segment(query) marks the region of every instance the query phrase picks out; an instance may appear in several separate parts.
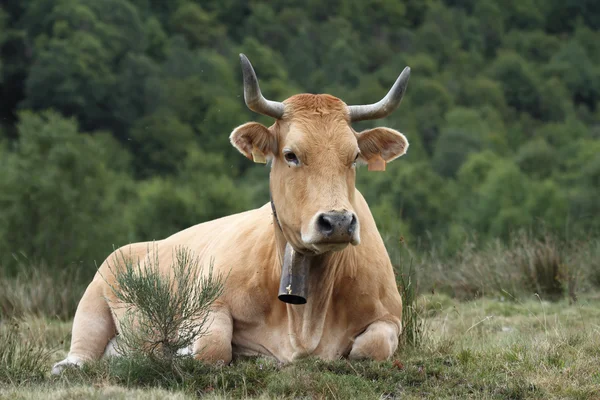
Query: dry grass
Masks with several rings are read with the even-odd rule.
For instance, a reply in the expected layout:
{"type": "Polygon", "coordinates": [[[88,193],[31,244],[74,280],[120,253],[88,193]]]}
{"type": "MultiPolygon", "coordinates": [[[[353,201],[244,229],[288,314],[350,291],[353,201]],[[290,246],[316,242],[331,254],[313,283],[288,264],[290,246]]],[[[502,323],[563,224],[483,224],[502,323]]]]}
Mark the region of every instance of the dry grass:
{"type": "Polygon", "coordinates": [[[15,320],[7,320],[5,321],[0,321],[0,383],[16,385],[41,381],[43,381],[47,371],[47,366],[54,351],[36,330],[31,328],[27,322],[15,320]]]}
{"type": "Polygon", "coordinates": [[[544,300],[557,301],[566,297],[575,302],[579,293],[600,288],[600,240],[594,239],[583,241],[563,242],[551,236],[546,236],[540,239],[521,233],[507,244],[498,240],[479,247],[474,241],[467,241],[459,253],[452,257],[439,257],[434,251],[423,255],[415,254],[408,249],[403,250],[413,258],[422,293],[442,292],[452,297],[467,300],[484,297],[513,300],[523,299],[535,294],[544,300]]]}
{"type": "Polygon", "coordinates": [[[0,399],[22,400],[29,399],[42,399],[46,400],[61,399],[118,399],[127,400],[131,399],[168,400],[181,400],[195,398],[184,393],[170,391],[162,389],[130,389],[113,385],[101,386],[101,387],[86,385],[74,385],[72,386],[57,387],[50,391],[48,387],[6,388],[4,389],[0,388],[0,399]]]}
{"type": "Polygon", "coordinates": [[[43,265],[33,265],[23,269],[18,276],[7,276],[0,267],[0,319],[4,319],[29,315],[43,316],[68,320],[73,317],[78,303],[85,290],[86,284],[82,283],[83,280],[75,269],[53,270],[43,265]]]}
{"type": "MultiPolygon", "coordinates": [[[[166,364],[143,358],[122,358],[98,362],[80,371],[70,371],[55,379],[46,375],[41,382],[10,385],[0,390],[0,395],[9,398],[134,398],[143,397],[188,398],[200,396],[210,398],[459,398],[494,399],[517,398],[547,399],[562,398],[587,399],[600,397],[600,374],[597,367],[600,363],[600,297],[582,295],[577,304],[571,305],[566,299],[556,302],[541,301],[536,297],[520,301],[502,301],[486,298],[464,303],[439,294],[421,297],[418,301],[427,331],[419,347],[405,346],[388,362],[327,362],[309,359],[285,366],[264,358],[235,360],[232,366],[210,367],[188,359],[179,360],[177,374],[166,364]]],[[[48,372],[52,362],[63,358],[67,350],[61,342],[68,334],[68,323],[50,323],[45,329],[41,320],[33,319],[29,323],[49,335],[47,347],[58,349],[46,364],[48,372]]]]}

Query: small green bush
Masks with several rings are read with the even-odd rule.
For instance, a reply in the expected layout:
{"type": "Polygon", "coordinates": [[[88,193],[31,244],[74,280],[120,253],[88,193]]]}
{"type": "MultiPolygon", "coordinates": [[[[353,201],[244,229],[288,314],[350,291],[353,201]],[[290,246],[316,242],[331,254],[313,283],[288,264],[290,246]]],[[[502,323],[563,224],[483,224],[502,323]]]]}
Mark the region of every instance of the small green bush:
{"type": "Polygon", "coordinates": [[[121,353],[139,352],[151,358],[158,358],[169,361],[177,357],[179,350],[191,347],[198,338],[206,333],[206,325],[212,303],[222,294],[224,286],[222,278],[213,276],[212,262],[207,275],[199,266],[199,259],[189,250],[182,247],[175,248],[173,264],[167,269],[160,270],[157,247],[152,252],[148,262],[135,261],[121,252],[122,267],[118,269],[110,265],[111,272],[115,275],[116,283],[111,288],[119,302],[118,306],[126,308],[126,312],[121,324],[117,349],[121,353]]]}

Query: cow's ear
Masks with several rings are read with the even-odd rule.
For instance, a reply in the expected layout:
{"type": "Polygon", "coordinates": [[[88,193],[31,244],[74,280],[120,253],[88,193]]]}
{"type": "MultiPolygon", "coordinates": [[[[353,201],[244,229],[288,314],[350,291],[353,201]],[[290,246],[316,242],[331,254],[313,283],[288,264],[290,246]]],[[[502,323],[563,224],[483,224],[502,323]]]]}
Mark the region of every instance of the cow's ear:
{"type": "Polygon", "coordinates": [[[231,133],[230,138],[232,145],[240,151],[246,157],[258,163],[264,163],[272,157],[277,147],[275,136],[262,124],[254,122],[249,122],[238,127],[231,133]]]}
{"type": "Polygon", "coordinates": [[[389,128],[381,127],[363,131],[357,134],[357,139],[360,152],[360,157],[362,162],[367,163],[374,166],[373,170],[378,170],[382,167],[378,164],[382,162],[385,169],[385,163],[390,162],[406,153],[409,145],[405,136],[399,132],[389,128]]]}

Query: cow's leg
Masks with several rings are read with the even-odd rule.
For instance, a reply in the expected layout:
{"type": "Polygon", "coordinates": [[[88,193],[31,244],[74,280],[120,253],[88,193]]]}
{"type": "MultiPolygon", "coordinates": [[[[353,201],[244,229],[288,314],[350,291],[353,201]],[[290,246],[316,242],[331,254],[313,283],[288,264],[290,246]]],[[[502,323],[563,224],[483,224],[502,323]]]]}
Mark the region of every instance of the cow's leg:
{"type": "Polygon", "coordinates": [[[369,359],[381,361],[386,360],[391,357],[398,347],[398,339],[400,332],[400,327],[396,323],[389,321],[376,321],[370,325],[363,333],[356,337],[349,355],[349,359],[369,359]]]}
{"type": "Polygon", "coordinates": [[[111,339],[115,337],[116,333],[114,321],[109,307],[103,295],[103,289],[102,285],[104,282],[100,279],[95,279],[87,288],[79,304],[74,318],[72,332],[72,340],[70,350],[66,359],[54,365],[52,372],[54,374],[60,374],[65,367],[72,366],[80,366],[86,361],[99,359],[104,354],[111,339]]]}
{"type": "Polygon", "coordinates": [[[226,364],[230,363],[232,359],[232,347],[233,321],[230,312],[225,308],[218,308],[211,313],[208,320],[208,328],[205,335],[202,336],[194,343],[192,351],[196,359],[210,363],[215,363],[222,362],[226,364]]]}

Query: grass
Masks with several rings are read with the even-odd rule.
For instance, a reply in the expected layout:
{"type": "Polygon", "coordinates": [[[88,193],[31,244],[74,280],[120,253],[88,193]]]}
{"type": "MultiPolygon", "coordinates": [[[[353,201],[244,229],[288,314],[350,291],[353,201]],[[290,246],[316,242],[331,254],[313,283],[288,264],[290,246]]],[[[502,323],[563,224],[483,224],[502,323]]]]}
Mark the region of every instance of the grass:
{"type": "Polygon", "coordinates": [[[563,398],[600,398],[600,296],[583,295],[574,306],[567,299],[555,302],[541,301],[536,297],[521,301],[501,301],[485,298],[464,302],[437,294],[418,298],[427,331],[418,347],[404,345],[389,362],[349,362],[345,360],[330,362],[308,359],[286,366],[265,358],[235,360],[232,366],[210,367],[190,359],[178,359],[176,373],[171,364],[140,356],[99,361],[80,370],[68,370],[60,377],[47,376],[51,363],[66,356],[70,324],[31,318],[23,323],[36,327],[31,335],[48,337],[43,344],[48,351],[57,348],[50,359],[44,360],[46,374],[37,380],[15,381],[0,388],[0,398],[49,398],[58,397],[81,398],[192,398],[200,396],[211,398],[412,398],[542,399],[563,398]]]}
{"type": "Polygon", "coordinates": [[[419,347],[424,337],[424,321],[422,317],[422,310],[419,309],[420,304],[418,300],[418,289],[416,279],[416,274],[410,261],[407,268],[404,268],[397,276],[397,282],[403,302],[402,305],[402,330],[400,339],[400,343],[405,346],[419,347]]]}
{"type": "MultiPolygon", "coordinates": [[[[13,281],[0,277],[0,288],[13,290],[0,295],[0,361],[0,398],[151,398],[182,399],[201,397],[211,399],[246,398],[374,399],[461,398],[488,399],[581,399],[600,398],[600,267],[598,260],[600,241],[562,243],[551,238],[536,239],[522,237],[506,245],[497,242],[480,249],[467,243],[459,254],[451,258],[436,257],[434,252],[416,257],[402,242],[401,252],[395,254],[398,282],[404,301],[404,329],[400,347],[391,360],[384,362],[350,362],[345,359],[327,363],[310,357],[287,366],[266,358],[239,358],[228,366],[209,366],[188,358],[157,357],[137,352],[124,357],[100,360],[81,369],[68,369],[59,377],[49,375],[51,365],[67,356],[73,311],[60,312],[60,307],[74,307],[72,296],[64,293],[50,275],[37,271],[40,281],[17,278],[13,281]],[[41,299],[44,292],[51,298],[64,299],[58,306],[41,299]]],[[[140,274],[125,274],[121,283],[129,285],[132,295],[154,292],[158,283],[138,278],[140,274]]],[[[162,296],[147,296],[143,304],[157,308],[162,296]]],[[[174,304],[188,304],[177,296],[174,304]]]]}
{"type": "Polygon", "coordinates": [[[539,239],[527,233],[519,232],[508,243],[498,240],[480,245],[473,241],[467,240],[458,252],[450,256],[440,256],[435,249],[420,253],[404,244],[391,249],[395,258],[402,260],[396,264],[397,275],[404,273],[402,266],[409,262],[413,263],[416,276],[413,280],[418,280],[421,293],[441,292],[460,299],[469,300],[480,297],[489,297],[514,301],[524,299],[536,294],[544,300],[557,301],[567,297],[572,302],[576,302],[579,294],[600,289],[600,239],[594,238],[586,240],[565,242],[549,234],[539,239]]]}
{"type": "Polygon", "coordinates": [[[52,353],[52,349],[45,346],[40,342],[40,338],[33,335],[31,327],[17,321],[8,321],[3,323],[0,332],[0,383],[19,384],[27,382],[34,382],[42,380],[46,374],[47,365],[51,358],[52,353]]]}
{"type": "Polygon", "coordinates": [[[68,320],[73,318],[78,303],[91,277],[85,282],[78,270],[72,267],[60,270],[51,269],[44,265],[33,265],[28,267],[22,266],[21,271],[17,276],[9,276],[0,269],[0,320],[27,315],[32,315],[48,317],[56,317],[62,320],[68,320]]]}

